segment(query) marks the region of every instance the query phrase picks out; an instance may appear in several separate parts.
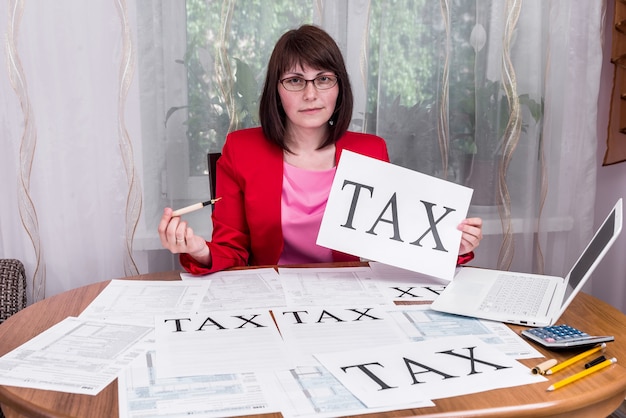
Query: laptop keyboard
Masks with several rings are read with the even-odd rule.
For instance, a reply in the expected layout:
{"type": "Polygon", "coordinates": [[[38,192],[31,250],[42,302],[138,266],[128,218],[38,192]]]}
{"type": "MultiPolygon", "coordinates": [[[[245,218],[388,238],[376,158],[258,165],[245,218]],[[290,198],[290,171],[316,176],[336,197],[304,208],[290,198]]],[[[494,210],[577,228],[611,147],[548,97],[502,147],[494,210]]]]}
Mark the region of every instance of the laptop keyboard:
{"type": "Polygon", "coordinates": [[[498,277],[488,294],[481,305],[480,310],[486,312],[498,312],[519,315],[535,315],[540,307],[541,302],[550,282],[548,278],[521,276],[515,276],[509,274],[498,277]]]}

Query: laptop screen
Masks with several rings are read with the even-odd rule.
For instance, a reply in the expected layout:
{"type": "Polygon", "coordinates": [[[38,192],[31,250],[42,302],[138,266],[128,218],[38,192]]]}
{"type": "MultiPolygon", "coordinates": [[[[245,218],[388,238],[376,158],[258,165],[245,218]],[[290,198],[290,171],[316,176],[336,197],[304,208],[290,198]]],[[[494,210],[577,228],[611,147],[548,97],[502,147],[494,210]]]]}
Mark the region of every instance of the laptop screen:
{"type": "Polygon", "coordinates": [[[616,210],[614,209],[605,221],[572,269],[570,273],[568,283],[563,300],[564,303],[568,300],[573,291],[578,285],[613,237],[615,228],[615,220],[616,210]]]}

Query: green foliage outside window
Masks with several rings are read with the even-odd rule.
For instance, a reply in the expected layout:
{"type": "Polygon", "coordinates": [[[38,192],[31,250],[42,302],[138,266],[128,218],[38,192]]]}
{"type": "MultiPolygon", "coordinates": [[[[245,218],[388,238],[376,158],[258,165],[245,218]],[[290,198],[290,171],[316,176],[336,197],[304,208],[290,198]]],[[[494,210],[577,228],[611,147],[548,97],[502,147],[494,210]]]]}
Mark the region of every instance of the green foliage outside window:
{"type": "Polygon", "coordinates": [[[247,0],[243,2],[231,2],[196,0],[187,0],[187,53],[180,63],[186,67],[188,76],[188,104],[170,108],[167,117],[178,110],[187,110],[187,129],[191,175],[201,175],[206,173],[206,154],[210,151],[219,151],[228,132],[237,129],[258,125],[258,102],[265,74],[265,68],[275,42],[283,32],[304,22],[312,22],[311,1],[277,0],[247,0]],[[223,8],[230,4],[234,5],[232,9],[223,8]]]}
{"type": "MultiPolygon", "coordinates": [[[[449,7],[454,8],[453,21],[443,24],[440,2],[429,0],[383,0],[370,2],[367,47],[367,113],[353,121],[354,125],[370,132],[383,134],[391,145],[401,147],[409,162],[393,161],[429,174],[437,173],[437,116],[442,100],[447,100],[451,152],[473,154],[478,152],[478,141],[475,137],[476,103],[484,90],[495,102],[495,109],[507,104],[498,82],[488,80],[477,86],[475,71],[476,52],[470,42],[470,35],[476,24],[475,3],[461,0],[451,1],[449,7]],[[449,64],[448,95],[442,98],[443,61],[447,58],[449,64]]],[[[308,0],[249,0],[238,2],[187,0],[187,53],[179,63],[186,66],[188,77],[188,103],[183,106],[173,106],[167,116],[184,109],[188,114],[187,127],[191,175],[203,175],[206,171],[206,152],[220,150],[227,133],[235,129],[258,125],[258,102],[265,74],[265,67],[277,38],[287,30],[313,21],[312,1],[308,0]]],[[[488,139],[497,144],[497,138],[488,139]]]]}

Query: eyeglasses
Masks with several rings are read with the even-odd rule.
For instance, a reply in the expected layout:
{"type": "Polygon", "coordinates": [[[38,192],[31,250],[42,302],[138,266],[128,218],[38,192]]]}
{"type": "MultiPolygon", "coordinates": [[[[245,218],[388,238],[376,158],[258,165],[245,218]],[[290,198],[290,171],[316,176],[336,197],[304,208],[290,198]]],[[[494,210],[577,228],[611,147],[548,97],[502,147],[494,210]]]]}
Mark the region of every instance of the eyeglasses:
{"type": "Polygon", "coordinates": [[[335,86],[338,81],[338,77],[334,75],[321,75],[313,79],[308,80],[301,77],[289,77],[279,80],[279,81],[287,91],[301,91],[305,89],[308,83],[308,82],[312,82],[314,86],[317,90],[326,90],[331,88],[335,86]]]}

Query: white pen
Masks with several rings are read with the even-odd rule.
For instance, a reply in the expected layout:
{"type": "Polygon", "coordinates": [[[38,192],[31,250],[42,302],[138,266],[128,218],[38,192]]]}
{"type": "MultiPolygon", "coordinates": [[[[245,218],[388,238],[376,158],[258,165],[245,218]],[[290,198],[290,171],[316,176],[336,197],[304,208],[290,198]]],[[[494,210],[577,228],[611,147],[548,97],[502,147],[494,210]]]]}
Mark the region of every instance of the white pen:
{"type": "Polygon", "coordinates": [[[183,208],[178,209],[172,212],[172,216],[179,216],[198,210],[203,208],[206,206],[215,204],[215,203],[221,199],[221,197],[217,197],[219,198],[212,199],[208,201],[202,202],[197,203],[183,208]]]}

